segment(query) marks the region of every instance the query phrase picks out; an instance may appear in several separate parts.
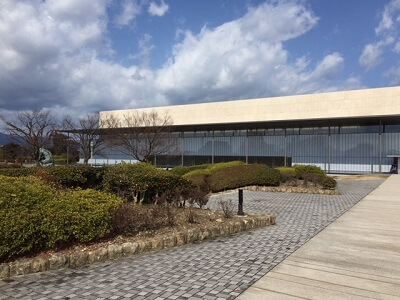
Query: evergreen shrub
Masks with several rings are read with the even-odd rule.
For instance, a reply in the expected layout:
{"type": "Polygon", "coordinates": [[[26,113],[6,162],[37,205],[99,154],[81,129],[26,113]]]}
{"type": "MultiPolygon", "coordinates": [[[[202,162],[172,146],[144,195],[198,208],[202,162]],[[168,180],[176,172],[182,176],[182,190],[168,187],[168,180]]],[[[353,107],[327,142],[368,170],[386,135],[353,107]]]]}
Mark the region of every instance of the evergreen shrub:
{"type": "Polygon", "coordinates": [[[111,194],[93,190],[59,190],[45,182],[35,177],[12,177],[0,176],[0,261],[8,258],[52,248],[62,247],[73,242],[89,242],[106,236],[111,230],[110,224],[111,220],[110,210],[114,209],[124,202],[121,199],[111,194]]]}

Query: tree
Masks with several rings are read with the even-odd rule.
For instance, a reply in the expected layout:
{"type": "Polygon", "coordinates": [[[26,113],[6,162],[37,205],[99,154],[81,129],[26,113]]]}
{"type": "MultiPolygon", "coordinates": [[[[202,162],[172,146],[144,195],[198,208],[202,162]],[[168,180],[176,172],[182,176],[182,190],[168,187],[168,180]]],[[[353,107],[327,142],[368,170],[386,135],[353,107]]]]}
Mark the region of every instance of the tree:
{"type": "Polygon", "coordinates": [[[99,118],[99,114],[87,114],[85,117],[81,118],[76,122],[68,115],[63,118],[62,125],[63,129],[69,132],[72,139],[78,147],[84,160],[84,164],[88,164],[88,162],[92,155],[99,155],[104,149],[106,145],[107,141],[107,137],[99,134],[100,124],[99,118]]]}
{"type": "Polygon", "coordinates": [[[159,155],[170,153],[176,153],[177,147],[177,139],[173,135],[171,127],[173,123],[171,118],[168,114],[160,115],[154,110],[150,112],[132,112],[125,114],[121,120],[119,120],[114,117],[110,117],[103,122],[105,127],[114,129],[112,134],[115,138],[111,142],[121,148],[123,153],[130,155],[140,162],[151,162],[152,157],[159,155]]]}
{"type": "Polygon", "coordinates": [[[39,148],[46,148],[50,145],[52,132],[56,129],[57,125],[56,119],[51,114],[48,110],[45,110],[39,110],[18,112],[14,120],[10,120],[1,115],[0,116],[0,120],[5,124],[5,129],[12,139],[13,139],[18,143],[22,143],[24,147],[32,158],[34,160],[39,164],[39,148]]]}
{"type": "Polygon", "coordinates": [[[4,159],[7,160],[15,160],[19,158],[21,159],[22,157],[22,147],[19,145],[15,143],[9,143],[3,146],[4,155],[4,159]]]}

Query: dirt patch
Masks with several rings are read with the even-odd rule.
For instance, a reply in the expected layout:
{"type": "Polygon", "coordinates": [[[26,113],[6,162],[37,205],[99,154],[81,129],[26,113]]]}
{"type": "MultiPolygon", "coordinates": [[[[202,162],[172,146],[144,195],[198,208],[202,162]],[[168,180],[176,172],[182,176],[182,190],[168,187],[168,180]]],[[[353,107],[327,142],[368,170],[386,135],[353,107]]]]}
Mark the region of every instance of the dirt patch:
{"type": "Polygon", "coordinates": [[[385,179],[391,175],[388,174],[361,174],[357,175],[332,175],[332,177],[336,180],[368,180],[385,179]]]}

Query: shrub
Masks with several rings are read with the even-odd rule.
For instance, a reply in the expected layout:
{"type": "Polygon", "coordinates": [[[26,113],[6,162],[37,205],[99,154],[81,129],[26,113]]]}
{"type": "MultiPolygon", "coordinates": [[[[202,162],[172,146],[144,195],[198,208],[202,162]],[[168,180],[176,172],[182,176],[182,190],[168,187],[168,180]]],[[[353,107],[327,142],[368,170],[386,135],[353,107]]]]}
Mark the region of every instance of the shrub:
{"type": "Polygon", "coordinates": [[[231,199],[227,200],[222,200],[221,198],[218,203],[220,207],[223,212],[225,218],[232,218],[234,214],[233,210],[233,206],[232,201],[231,199]]]}
{"type": "Polygon", "coordinates": [[[242,163],[224,168],[216,168],[216,171],[211,175],[197,172],[192,175],[194,173],[189,173],[184,176],[200,189],[203,185],[208,185],[204,182],[208,182],[210,191],[214,192],[251,185],[278,186],[280,182],[280,176],[278,171],[270,168],[265,165],[248,165],[242,163]]]}
{"type": "Polygon", "coordinates": [[[141,206],[135,205],[131,203],[125,203],[112,211],[112,217],[111,222],[113,231],[118,234],[129,235],[134,235],[142,231],[151,230],[155,230],[166,226],[166,216],[165,207],[157,205],[147,206],[141,206]]]}
{"type": "Polygon", "coordinates": [[[327,175],[326,174],[320,167],[312,165],[295,165],[293,166],[296,172],[296,174],[299,179],[303,179],[302,176],[302,174],[313,174],[323,176],[327,175]]]}
{"type": "Polygon", "coordinates": [[[296,178],[296,172],[295,168],[289,167],[279,167],[275,169],[278,170],[280,174],[281,182],[286,182],[291,180],[295,178],[296,178]]]}
{"type": "Polygon", "coordinates": [[[56,166],[41,168],[36,172],[36,176],[47,181],[56,183],[66,188],[78,188],[86,189],[90,188],[93,189],[97,189],[101,188],[103,181],[104,175],[107,167],[95,167],[84,165],[79,166],[56,166]]]}
{"type": "Polygon", "coordinates": [[[179,176],[171,174],[167,171],[159,169],[149,164],[143,163],[136,164],[120,164],[107,168],[104,177],[104,188],[109,191],[128,200],[141,203],[146,202],[152,202],[157,195],[159,196],[168,191],[173,191],[180,188],[184,188],[190,185],[188,181],[179,176]]]}
{"type": "Polygon", "coordinates": [[[263,186],[279,186],[280,182],[280,177],[279,172],[265,165],[241,165],[229,168],[223,169],[217,172],[210,177],[211,183],[211,188],[213,192],[222,191],[222,190],[231,189],[252,185],[263,186]]]}
{"type": "Polygon", "coordinates": [[[11,169],[22,168],[21,164],[13,163],[10,164],[10,163],[6,164],[0,164],[0,169],[11,169]]]}
{"type": "Polygon", "coordinates": [[[41,250],[65,245],[74,241],[87,242],[103,237],[110,232],[110,217],[109,210],[121,204],[122,200],[110,194],[92,190],[61,191],[34,177],[26,177],[16,178],[0,176],[0,260],[28,253],[34,253],[41,250]]]}
{"type": "Polygon", "coordinates": [[[39,168],[40,167],[25,168],[27,167],[22,167],[20,168],[4,168],[0,169],[0,175],[11,177],[24,177],[28,176],[35,175],[35,174],[39,168]]]}
{"type": "Polygon", "coordinates": [[[326,176],[321,179],[321,184],[324,190],[325,189],[334,189],[337,185],[337,183],[335,179],[331,177],[327,176],[326,176]]]}
{"type": "Polygon", "coordinates": [[[190,170],[188,167],[184,166],[177,166],[170,170],[170,173],[176,175],[182,176],[191,171],[190,170]]]}

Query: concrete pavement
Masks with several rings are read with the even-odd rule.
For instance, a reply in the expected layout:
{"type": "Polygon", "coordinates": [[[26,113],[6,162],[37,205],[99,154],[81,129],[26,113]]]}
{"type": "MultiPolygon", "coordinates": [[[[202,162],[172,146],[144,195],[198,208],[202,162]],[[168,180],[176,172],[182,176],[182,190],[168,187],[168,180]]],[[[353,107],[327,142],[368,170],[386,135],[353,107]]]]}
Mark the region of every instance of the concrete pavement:
{"type": "Polygon", "coordinates": [[[275,299],[400,299],[400,175],[392,175],[375,190],[292,254],[254,284],[237,298],[242,300],[275,299]]]}

